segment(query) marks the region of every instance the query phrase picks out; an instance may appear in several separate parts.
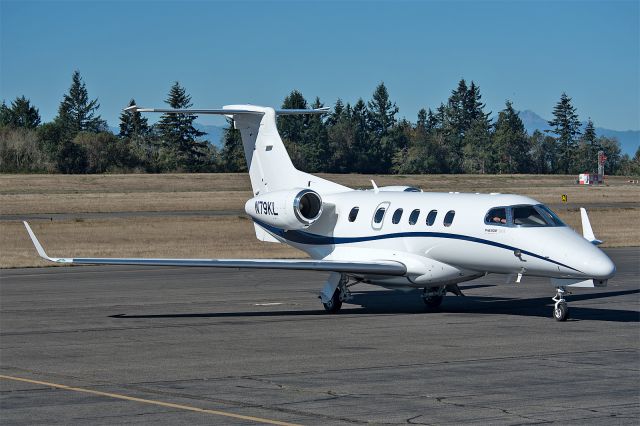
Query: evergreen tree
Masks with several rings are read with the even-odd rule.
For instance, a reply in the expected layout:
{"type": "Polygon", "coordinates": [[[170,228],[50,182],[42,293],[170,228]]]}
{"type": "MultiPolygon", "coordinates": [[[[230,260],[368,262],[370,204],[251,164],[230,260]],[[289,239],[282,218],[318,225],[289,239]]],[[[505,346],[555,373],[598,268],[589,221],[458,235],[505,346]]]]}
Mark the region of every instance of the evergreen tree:
{"type": "MultiPolygon", "coordinates": [[[[295,167],[306,170],[308,166],[307,162],[308,160],[306,153],[305,138],[308,128],[309,116],[296,114],[292,115],[282,115],[277,117],[277,127],[284,144],[295,167]]],[[[293,90],[284,100],[281,109],[308,109],[308,104],[302,93],[297,90],[293,90]]]]}
{"type": "Polygon", "coordinates": [[[491,129],[491,123],[485,115],[473,120],[470,128],[465,135],[465,145],[463,150],[464,154],[464,169],[466,173],[478,173],[482,174],[489,173],[493,170],[493,164],[495,160],[491,146],[491,140],[492,136],[491,129]]]}
{"type": "MultiPolygon", "coordinates": [[[[324,116],[320,114],[309,115],[307,127],[304,138],[304,152],[306,159],[306,163],[309,171],[312,172],[328,171],[328,134],[327,127],[324,120],[324,116]]],[[[322,108],[324,106],[317,96],[311,107],[314,109],[322,108]]]]}
{"type": "Polygon", "coordinates": [[[466,94],[464,105],[464,111],[465,123],[468,123],[470,129],[475,120],[486,119],[492,114],[490,113],[484,113],[485,104],[481,102],[482,96],[480,93],[480,88],[472,81],[466,94]]]}
{"type": "Polygon", "coordinates": [[[78,70],[73,72],[72,81],[69,91],[63,98],[58,110],[58,115],[55,120],[61,125],[64,130],[66,137],[72,139],[77,133],[82,131],[97,132],[109,130],[107,124],[96,112],[100,106],[97,99],[90,100],[88,94],[85,84],[82,79],[78,70]]]}
{"type": "Polygon", "coordinates": [[[224,172],[247,172],[247,163],[245,157],[244,149],[241,137],[240,131],[234,128],[233,120],[228,119],[228,127],[224,129],[223,146],[221,154],[221,167],[224,172]]]}
{"type": "Polygon", "coordinates": [[[368,146],[365,151],[368,158],[367,170],[371,173],[389,173],[392,167],[393,154],[404,145],[404,131],[396,128],[397,123],[396,116],[399,110],[395,103],[389,99],[389,95],[384,83],[380,83],[376,88],[371,99],[368,103],[367,118],[367,126],[368,134],[367,136],[368,146]]]}
{"type": "MultiPolygon", "coordinates": [[[[181,114],[167,113],[162,115],[158,125],[160,139],[166,150],[166,167],[170,169],[183,169],[189,171],[200,171],[207,161],[208,142],[196,140],[207,133],[198,130],[192,125],[197,116],[189,114],[181,114]]],[[[191,96],[186,93],[186,89],[176,81],[171,88],[168,97],[165,101],[172,109],[187,109],[192,106],[191,96]]]]}
{"type": "Polygon", "coordinates": [[[328,136],[328,153],[327,157],[328,167],[328,171],[343,173],[353,172],[357,169],[354,164],[356,140],[356,128],[353,121],[353,112],[350,104],[344,105],[339,98],[333,112],[329,119],[329,125],[327,130],[328,136]]]}
{"type": "Polygon", "coordinates": [[[351,149],[350,161],[354,171],[361,173],[375,173],[379,167],[376,163],[379,153],[379,145],[371,143],[372,136],[370,138],[368,123],[369,112],[365,103],[362,99],[358,100],[351,110],[350,124],[354,134],[354,140],[351,149]]]}
{"type": "MultiPolygon", "coordinates": [[[[304,134],[308,123],[308,116],[303,114],[295,114],[291,115],[283,115],[277,117],[278,130],[282,138],[285,140],[299,144],[303,142],[304,134]]],[[[294,90],[283,100],[282,109],[307,109],[308,105],[306,100],[300,91],[294,90]]]]}
{"type": "Polygon", "coordinates": [[[558,153],[559,171],[568,174],[575,171],[575,153],[577,145],[577,138],[580,134],[580,123],[575,109],[571,103],[571,99],[563,92],[559,101],[556,105],[553,111],[554,119],[547,123],[554,129],[550,131],[556,135],[558,144],[558,153]]]}
{"type": "Polygon", "coordinates": [[[3,100],[2,104],[0,106],[0,126],[9,126],[11,122],[11,112],[5,101],[3,100]]]}
{"type": "Polygon", "coordinates": [[[507,100],[505,109],[500,112],[495,125],[495,130],[493,140],[493,148],[496,155],[496,168],[498,173],[522,173],[526,172],[530,162],[529,153],[528,138],[523,124],[516,111],[514,110],[511,102],[507,100]]]}
{"type": "MultiPolygon", "coordinates": [[[[148,124],[148,119],[142,115],[139,111],[123,111],[120,115],[120,122],[119,126],[120,130],[119,135],[122,138],[137,138],[146,136],[150,132],[150,128],[148,124]]],[[[135,106],[136,104],[135,100],[131,99],[128,106],[135,106]]]]}
{"type": "Polygon", "coordinates": [[[388,92],[383,82],[376,87],[372,97],[372,100],[368,102],[368,115],[367,117],[370,130],[376,136],[381,137],[387,134],[397,122],[395,116],[399,110],[395,103],[390,101],[388,92]]]}
{"type": "Polygon", "coordinates": [[[418,111],[418,112],[416,127],[420,127],[423,131],[427,131],[428,121],[428,116],[427,111],[423,108],[418,111]]]}
{"type": "Polygon", "coordinates": [[[618,174],[622,165],[622,156],[620,144],[617,139],[601,136],[597,138],[596,142],[602,149],[606,157],[605,167],[604,165],[605,174],[614,175],[618,174]]]}
{"type": "Polygon", "coordinates": [[[544,134],[538,130],[535,130],[529,138],[529,151],[531,159],[531,163],[530,172],[538,174],[545,174],[554,173],[557,167],[556,150],[556,142],[554,138],[544,134]]]}
{"type": "Polygon", "coordinates": [[[331,112],[326,121],[326,125],[330,128],[338,123],[343,116],[345,111],[345,107],[341,99],[338,98],[334,106],[332,114],[331,112]]]}
{"type": "Polygon", "coordinates": [[[31,105],[29,100],[23,96],[16,98],[12,103],[11,108],[7,107],[4,101],[0,109],[0,124],[16,128],[20,128],[35,129],[40,123],[40,117],[38,109],[31,105]]]}
{"type": "Polygon", "coordinates": [[[470,104],[468,89],[465,80],[461,79],[458,84],[458,87],[452,91],[451,95],[448,100],[445,112],[448,117],[448,121],[450,124],[450,130],[455,137],[462,139],[466,131],[470,126],[470,118],[468,112],[465,107],[470,104]]]}
{"type": "Polygon", "coordinates": [[[595,132],[595,127],[590,117],[585,127],[583,135],[580,139],[578,148],[576,154],[576,165],[579,172],[597,172],[598,163],[597,158],[598,151],[600,151],[602,147],[600,145],[595,132]]]}
{"type": "Polygon", "coordinates": [[[433,113],[431,109],[429,108],[427,115],[426,126],[426,130],[429,131],[436,129],[440,124],[438,121],[437,116],[433,113]]]}
{"type": "Polygon", "coordinates": [[[396,151],[393,158],[393,167],[392,169],[395,173],[406,174],[441,173],[447,170],[447,166],[442,141],[442,136],[440,132],[428,131],[420,126],[416,125],[409,134],[409,138],[407,146],[396,151]]]}

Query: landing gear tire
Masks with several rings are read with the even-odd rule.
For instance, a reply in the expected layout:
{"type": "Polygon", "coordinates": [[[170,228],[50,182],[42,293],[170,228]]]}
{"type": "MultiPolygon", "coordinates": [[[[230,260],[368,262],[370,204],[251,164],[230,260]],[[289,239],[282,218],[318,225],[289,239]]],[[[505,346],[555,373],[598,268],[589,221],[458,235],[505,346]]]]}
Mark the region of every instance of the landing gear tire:
{"type": "Polygon", "coordinates": [[[331,299],[327,302],[322,304],[328,313],[336,313],[342,308],[341,292],[340,288],[336,288],[333,294],[331,299]]]}
{"type": "Polygon", "coordinates": [[[558,321],[566,321],[569,316],[569,309],[565,300],[564,295],[567,293],[564,287],[556,287],[557,293],[552,299],[555,302],[553,312],[553,317],[558,321]]]}
{"type": "Polygon", "coordinates": [[[432,296],[427,296],[423,297],[423,301],[427,307],[432,308],[436,308],[440,307],[443,301],[444,297],[445,296],[439,295],[436,295],[432,296]]]}
{"type": "Polygon", "coordinates": [[[569,317],[569,309],[566,303],[559,303],[554,307],[553,311],[553,315],[554,317],[557,321],[566,321],[569,317]]]}
{"type": "Polygon", "coordinates": [[[442,304],[446,291],[444,287],[440,288],[430,288],[432,289],[423,288],[422,299],[425,305],[429,308],[434,309],[438,308],[442,304]]]}

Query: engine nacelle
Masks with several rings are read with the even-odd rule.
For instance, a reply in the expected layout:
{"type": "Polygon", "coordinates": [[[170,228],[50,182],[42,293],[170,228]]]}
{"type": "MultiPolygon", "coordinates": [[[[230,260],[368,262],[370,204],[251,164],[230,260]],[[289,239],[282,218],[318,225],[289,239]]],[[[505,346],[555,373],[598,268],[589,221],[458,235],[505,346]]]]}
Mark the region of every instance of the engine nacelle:
{"type": "Polygon", "coordinates": [[[295,190],[269,192],[255,197],[247,201],[245,205],[245,210],[248,215],[257,220],[282,229],[289,230],[297,230],[306,228],[319,219],[322,213],[323,207],[322,199],[318,193],[309,189],[293,189],[295,190]]]}

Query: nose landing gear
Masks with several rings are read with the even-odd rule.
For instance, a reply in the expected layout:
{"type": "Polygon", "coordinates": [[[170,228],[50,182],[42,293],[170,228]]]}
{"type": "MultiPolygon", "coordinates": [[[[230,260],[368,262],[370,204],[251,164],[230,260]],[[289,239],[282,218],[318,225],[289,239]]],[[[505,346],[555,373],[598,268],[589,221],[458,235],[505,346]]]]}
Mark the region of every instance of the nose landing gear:
{"type": "Polygon", "coordinates": [[[555,303],[553,311],[553,317],[558,321],[566,321],[569,316],[569,309],[566,300],[564,299],[564,295],[566,291],[564,287],[557,287],[557,293],[552,299],[555,303]]]}

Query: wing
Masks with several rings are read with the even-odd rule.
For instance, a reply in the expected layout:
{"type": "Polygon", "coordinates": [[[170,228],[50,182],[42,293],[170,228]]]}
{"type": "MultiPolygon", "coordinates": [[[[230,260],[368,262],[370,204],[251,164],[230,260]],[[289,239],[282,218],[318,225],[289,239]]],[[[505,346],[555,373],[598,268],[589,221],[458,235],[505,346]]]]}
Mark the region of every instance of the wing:
{"type": "Polygon", "coordinates": [[[400,262],[392,261],[343,262],[337,261],[300,259],[301,260],[267,259],[202,259],[124,258],[53,258],[48,256],[27,222],[23,222],[40,257],[49,261],[62,264],[99,264],[122,265],[170,266],[199,267],[235,268],[252,269],[276,269],[326,271],[344,273],[401,276],[405,275],[407,271],[406,266],[400,262]]]}

